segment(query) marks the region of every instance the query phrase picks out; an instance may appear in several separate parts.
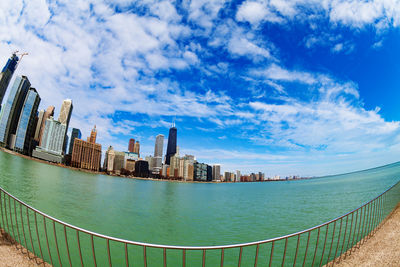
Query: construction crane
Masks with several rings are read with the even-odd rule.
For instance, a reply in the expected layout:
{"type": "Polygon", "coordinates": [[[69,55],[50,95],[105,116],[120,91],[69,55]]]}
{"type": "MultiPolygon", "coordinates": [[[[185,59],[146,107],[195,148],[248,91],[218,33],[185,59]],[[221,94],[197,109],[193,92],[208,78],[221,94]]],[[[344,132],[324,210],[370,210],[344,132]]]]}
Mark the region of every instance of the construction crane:
{"type": "Polygon", "coordinates": [[[17,65],[14,67],[17,68],[20,63],[22,59],[25,55],[29,55],[28,54],[27,52],[19,53],[19,51],[17,50],[12,53],[12,54],[19,57],[19,59],[17,65]]]}

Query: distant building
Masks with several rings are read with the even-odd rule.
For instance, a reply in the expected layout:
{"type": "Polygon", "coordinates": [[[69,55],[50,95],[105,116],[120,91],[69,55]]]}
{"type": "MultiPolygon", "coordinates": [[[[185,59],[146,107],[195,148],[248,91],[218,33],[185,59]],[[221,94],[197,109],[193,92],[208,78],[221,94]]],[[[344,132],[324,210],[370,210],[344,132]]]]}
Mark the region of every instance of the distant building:
{"type": "Polygon", "coordinates": [[[141,177],[145,178],[149,177],[149,166],[147,161],[141,160],[137,160],[135,164],[135,176],[137,177],[141,177]]]}
{"type": "Polygon", "coordinates": [[[13,53],[11,57],[8,60],[1,73],[0,74],[0,105],[2,102],[5,94],[12,77],[18,64],[19,59],[15,53],[13,53]]]}
{"type": "Polygon", "coordinates": [[[212,166],[207,165],[207,181],[212,181],[212,166]]]}
{"type": "Polygon", "coordinates": [[[170,158],[176,154],[177,152],[177,129],[175,126],[175,124],[173,124],[169,131],[168,142],[167,147],[166,158],[165,163],[169,165],[170,165],[170,158]]]}
{"type": "Polygon", "coordinates": [[[16,132],[16,138],[14,150],[27,155],[31,155],[33,149],[35,145],[34,142],[35,126],[37,110],[41,99],[35,88],[30,88],[25,99],[19,120],[16,132]]]}
{"type": "Polygon", "coordinates": [[[53,106],[49,106],[44,113],[39,130],[39,137],[38,135],[39,141],[39,146],[43,145],[42,144],[43,133],[45,128],[45,123],[48,118],[53,117],[54,117],[54,113],[55,107],[53,106]]]}
{"type": "Polygon", "coordinates": [[[97,133],[96,125],[94,125],[94,127],[91,132],[90,137],[87,138],[87,141],[91,143],[96,143],[97,133]]]}
{"type": "Polygon", "coordinates": [[[0,114],[0,145],[13,149],[15,142],[15,136],[18,123],[25,99],[31,84],[26,76],[18,76],[15,80],[7,99],[6,103],[2,107],[0,114]]]}
{"type": "Polygon", "coordinates": [[[241,180],[241,173],[238,169],[236,172],[236,182],[240,182],[241,180]]]}
{"type": "Polygon", "coordinates": [[[134,147],[134,151],[133,152],[137,154],[138,154],[139,158],[140,156],[140,146],[139,141],[136,141],[134,147]]]}
{"type": "Polygon", "coordinates": [[[156,172],[160,173],[162,166],[163,145],[164,141],[164,135],[160,134],[156,136],[155,146],[154,153],[154,161],[153,171],[156,172]]]}
{"type": "Polygon", "coordinates": [[[38,116],[36,126],[34,137],[34,139],[39,145],[39,137],[40,129],[42,122],[45,110],[40,110],[38,116]]]}
{"type": "MultiPolygon", "coordinates": [[[[101,153],[102,153],[100,144],[89,142],[79,139],[75,139],[72,154],[71,162],[71,166],[79,168],[97,171],[100,171],[101,153]]],[[[94,140],[97,138],[89,138],[89,140],[94,140]]],[[[97,132],[95,128],[91,132],[97,132]]]]}
{"type": "Polygon", "coordinates": [[[63,100],[63,101],[58,119],[59,122],[64,125],[66,130],[64,136],[63,144],[62,146],[62,150],[64,154],[66,153],[66,149],[68,138],[66,138],[67,133],[71,116],[72,114],[73,107],[72,100],[70,99],[65,99],[67,100],[63,100]]]}
{"type": "Polygon", "coordinates": [[[220,180],[221,172],[221,166],[219,164],[215,164],[214,166],[213,164],[212,171],[212,179],[215,181],[220,180]]]}
{"type": "Polygon", "coordinates": [[[131,152],[124,152],[125,156],[125,160],[137,161],[139,159],[139,155],[137,153],[131,152]]]}
{"type": "Polygon", "coordinates": [[[194,165],[194,180],[199,181],[207,181],[207,164],[203,163],[196,162],[192,165],[194,165]]]}
{"type": "Polygon", "coordinates": [[[128,150],[128,152],[134,152],[135,139],[131,138],[129,141],[128,150]]]}
{"type": "Polygon", "coordinates": [[[103,166],[103,169],[108,173],[109,173],[113,172],[114,168],[114,164],[115,154],[114,150],[112,146],[111,147],[110,145],[105,154],[105,158],[103,166]]]}
{"type": "Polygon", "coordinates": [[[75,128],[72,129],[71,137],[70,141],[68,154],[70,154],[71,156],[72,153],[74,140],[77,138],[77,139],[81,139],[81,131],[79,129],[75,128]]]}

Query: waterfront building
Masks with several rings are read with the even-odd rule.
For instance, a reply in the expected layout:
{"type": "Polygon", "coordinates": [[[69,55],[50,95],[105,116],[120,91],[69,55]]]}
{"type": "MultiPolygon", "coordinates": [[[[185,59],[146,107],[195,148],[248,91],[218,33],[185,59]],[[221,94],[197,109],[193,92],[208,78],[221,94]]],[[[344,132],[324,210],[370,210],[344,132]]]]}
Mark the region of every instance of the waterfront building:
{"type": "Polygon", "coordinates": [[[212,181],[212,166],[208,165],[207,166],[207,181],[212,181]]]}
{"type": "Polygon", "coordinates": [[[193,174],[194,168],[193,170],[193,165],[195,161],[195,157],[191,155],[185,155],[183,158],[184,162],[183,169],[183,178],[185,181],[188,180],[192,181],[194,173],[193,174]]]}
{"type": "Polygon", "coordinates": [[[70,141],[68,154],[70,155],[72,154],[73,146],[74,141],[76,138],[81,139],[81,131],[79,129],[75,128],[72,129],[71,137],[70,141]]]}
{"type": "Polygon", "coordinates": [[[206,181],[207,179],[207,164],[203,163],[196,162],[192,165],[194,165],[194,180],[199,181],[206,181]]]}
{"type": "Polygon", "coordinates": [[[164,135],[160,134],[156,136],[155,146],[154,153],[154,161],[153,171],[159,173],[162,167],[162,159],[163,151],[164,135]]]}
{"type": "Polygon", "coordinates": [[[214,181],[221,180],[220,175],[221,177],[221,168],[220,164],[215,164],[214,166],[213,164],[212,171],[212,178],[214,181]]]}
{"type": "Polygon", "coordinates": [[[48,118],[53,117],[54,117],[54,113],[55,107],[53,106],[49,106],[44,113],[41,123],[39,131],[39,146],[43,145],[42,144],[42,139],[45,126],[45,123],[48,118]]]}
{"type": "Polygon", "coordinates": [[[19,59],[16,54],[17,53],[13,53],[11,57],[8,60],[1,73],[0,74],[0,105],[1,105],[5,94],[12,77],[18,64],[19,59]]]}
{"type": "Polygon", "coordinates": [[[15,139],[15,135],[18,123],[23,105],[27,94],[31,84],[26,76],[18,76],[15,80],[7,99],[5,103],[2,107],[0,114],[0,145],[11,148],[12,149],[14,145],[15,139]],[[13,136],[12,141],[10,138],[12,134],[13,136]]]}
{"type": "Polygon", "coordinates": [[[129,141],[128,150],[128,152],[134,152],[135,139],[131,138],[129,141]]]}
{"type": "Polygon", "coordinates": [[[72,100],[70,99],[65,99],[67,100],[63,100],[63,101],[58,119],[58,120],[61,124],[65,125],[66,131],[64,135],[64,138],[62,148],[64,154],[65,155],[68,138],[66,138],[67,133],[71,116],[72,114],[73,107],[72,100]]]}
{"type": "Polygon", "coordinates": [[[170,173],[169,177],[173,177],[178,178],[179,168],[179,164],[180,158],[178,154],[174,154],[174,155],[170,157],[170,173]]]}
{"type": "Polygon", "coordinates": [[[124,152],[125,156],[125,162],[126,160],[137,161],[139,159],[139,155],[137,153],[131,152],[124,152]]]}
{"type": "Polygon", "coordinates": [[[224,181],[229,182],[231,181],[231,173],[229,172],[225,172],[224,175],[224,181]]]}
{"type": "Polygon", "coordinates": [[[149,166],[147,161],[143,160],[139,160],[135,162],[135,176],[137,177],[141,177],[145,178],[149,177],[149,166]]]}
{"type": "Polygon", "coordinates": [[[114,168],[114,162],[115,154],[114,150],[112,146],[109,146],[106,152],[105,153],[105,157],[104,161],[103,168],[107,173],[109,173],[113,172],[114,168]]]}
{"type": "Polygon", "coordinates": [[[35,128],[34,140],[38,143],[39,143],[39,139],[40,127],[42,123],[45,111],[46,110],[40,110],[37,118],[36,129],[35,128]]]}
{"type": "Polygon", "coordinates": [[[170,158],[176,154],[177,152],[177,128],[175,127],[175,123],[173,123],[173,124],[169,131],[168,142],[167,147],[166,158],[165,163],[169,165],[170,163],[170,158]]]}
{"type": "Polygon", "coordinates": [[[140,158],[140,146],[139,141],[136,141],[134,147],[134,151],[132,152],[136,153],[140,158]]]}
{"type": "Polygon", "coordinates": [[[163,164],[162,167],[161,176],[166,177],[167,179],[169,172],[168,174],[169,165],[165,164],[163,164]]]}
{"type": "MultiPolygon", "coordinates": [[[[96,143],[88,142],[81,139],[76,138],[74,142],[71,161],[71,166],[84,169],[99,171],[100,167],[102,149],[101,151],[101,145],[96,143]]],[[[91,131],[97,134],[97,130],[95,128],[91,131]]],[[[95,142],[96,137],[88,139],[95,142]]]]}
{"type": "Polygon", "coordinates": [[[135,162],[136,162],[135,160],[131,160],[127,159],[125,163],[125,169],[131,172],[134,172],[135,170],[135,162]]]}
{"type": "Polygon", "coordinates": [[[241,173],[238,169],[236,172],[236,182],[240,182],[241,180],[241,173]]]}
{"type": "Polygon", "coordinates": [[[19,120],[16,132],[16,138],[14,150],[27,155],[31,155],[34,147],[35,146],[34,141],[35,128],[36,116],[40,101],[41,100],[35,88],[30,88],[25,99],[19,120]]]}
{"type": "Polygon", "coordinates": [[[91,132],[90,137],[87,138],[87,141],[91,143],[96,143],[97,133],[96,125],[94,125],[94,127],[91,132]]]}

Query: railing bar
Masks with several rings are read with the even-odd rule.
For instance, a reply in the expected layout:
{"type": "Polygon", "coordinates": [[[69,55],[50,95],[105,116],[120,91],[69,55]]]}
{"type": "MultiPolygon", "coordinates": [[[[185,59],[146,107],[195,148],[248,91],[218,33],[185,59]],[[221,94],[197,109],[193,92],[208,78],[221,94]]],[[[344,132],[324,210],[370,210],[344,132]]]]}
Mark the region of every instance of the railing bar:
{"type": "Polygon", "coordinates": [[[272,265],[273,256],[274,246],[275,241],[272,242],[272,243],[270,255],[269,267],[273,266],[272,265]]]}
{"type": "Polygon", "coordinates": [[[340,263],[341,259],[343,252],[344,245],[346,240],[346,236],[348,223],[348,215],[346,218],[346,224],[344,234],[342,245],[341,251],[339,257],[339,261],[340,263]]]}
{"type": "Polygon", "coordinates": [[[379,222],[378,224],[379,230],[381,225],[382,219],[382,207],[383,209],[382,201],[382,197],[380,197],[379,200],[379,206],[378,221],[379,222]]]}
{"type": "Polygon", "coordinates": [[[354,229],[353,238],[351,243],[350,252],[349,250],[349,255],[351,255],[351,253],[355,244],[354,243],[355,238],[357,229],[358,215],[358,210],[356,213],[356,220],[354,225],[354,229]]]}
{"type": "Polygon", "coordinates": [[[298,235],[297,238],[297,242],[295,256],[294,260],[293,267],[295,267],[298,253],[300,238],[301,235],[298,235]]]}
{"type": "Polygon", "coordinates": [[[364,242],[365,244],[366,238],[367,240],[369,236],[369,232],[371,220],[372,208],[372,204],[369,204],[369,212],[367,216],[368,217],[367,220],[366,230],[365,237],[367,237],[363,240],[365,240],[364,242]]]}
{"type": "Polygon", "coordinates": [[[346,258],[348,250],[349,242],[350,244],[352,230],[354,215],[354,213],[352,213],[351,219],[350,230],[348,239],[345,253],[344,258],[346,258]]]}
{"type": "Polygon", "coordinates": [[[129,267],[129,259],[128,254],[127,243],[124,244],[125,248],[125,253],[126,267],[129,267]]]}
{"type": "Polygon", "coordinates": [[[109,241],[111,240],[107,239],[107,250],[108,258],[109,266],[112,267],[112,261],[111,257],[110,248],[109,241]]]}
{"type": "Polygon", "coordinates": [[[148,247],[144,246],[143,247],[144,261],[144,267],[147,267],[147,263],[146,248],[148,247]]]}
{"type": "MultiPolygon", "coordinates": [[[[240,247],[239,258],[238,263],[238,267],[242,266],[241,265],[242,255],[243,247],[240,247]]],[[[202,266],[204,267],[204,265],[202,266]]]]}
{"type": "Polygon", "coordinates": [[[59,262],[60,266],[62,266],[61,260],[59,252],[58,243],[56,234],[55,221],[51,221],[53,222],[53,230],[55,241],[56,249],[59,262]]]}
{"type": "Polygon", "coordinates": [[[70,255],[67,236],[66,230],[66,226],[64,224],[64,233],[66,246],[68,258],[70,266],[71,267],[72,267],[72,265],[70,255]]]}
{"type": "Polygon", "coordinates": [[[311,232],[312,231],[308,232],[308,236],[307,241],[305,253],[303,261],[303,265],[302,266],[304,267],[306,262],[307,255],[309,244],[311,232]]]}
{"type": "Polygon", "coordinates": [[[379,204],[378,200],[375,200],[375,204],[374,217],[374,227],[373,231],[374,233],[376,232],[377,222],[377,214],[379,210],[378,211],[379,204]]]}
{"type": "MultiPolygon", "coordinates": [[[[163,248],[163,266],[166,267],[167,266],[166,255],[166,248],[163,248]]],[[[203,264],[204,267],[204,262],[203,264]]],[[[204,261],[204,257],[203,260],[204,261]]]]}
{"type": "Polygon", "coordinates": [[[5,226],[6,228],[5,224],[4,219],[3,204],[2,197],[3,194],[4,196],[3,191],[0,190],[0,204],[2,219],[2,223],[1,228],[3,228],[5,232],[5,226]]]}
{"type": "Polygon", "coordinates": [[[41,254],[41,258],[44,264],[44,260],[42,251],[40,241],[38,230],[37,221],[37,217],[36,213],[34,213],[35,223],[36,231],[38,242],[40,253],[41,254]]]}
{"type": "Polygon", "coordinates": [[[4,193],[4,212],[6,220],[7,229],[7,233],[10,234],[10,230],[8,222],[7,209],[6,196],[4,193]]]}
{"type": "Polygon", "coordinates": [[[185,267],[186,265],[186,251],[184,248],[182,251],[182,266],[185,267]]]}
{"type": "Polygon", "coordinates": [[[17,227],[18,239],[20,246],[22,246],[21,238],[19,230],[18,222],[17,217],[16,202],[14,198],[14,211],[16,226],[17,227]]]}
{"type": "Polygon", "coordinates": [[[80,231],[76,230],[77,241],[78,245],[78,249],[80,258],[81,264],[82,267],[84,266],[83,261],[81,249],[80,240],[79,232],[80,231]]]}
{"type": "Polygon", "coordinates": [[[312,263],[312,267],[314,266],[314,264],[318,248],[319,240],[320,232],[320,228],[318,228],[317,239],[315,249],[312,263]]]}
{"type": "Polygon", "coordinates": [[[327,263],[329,263],[330,257],[332,250],[334,239],[336,227],[336,220],[334,223],[332,238],[331,241],[331,245],[329,251],[328,257],[327,259],[327,263]]]}
{"type": "Polygon", "coordinates": [[[285,241],[285,245],[283,257],[281,266],[284,267],[285,260],[287,248],[288,238],[286,238],[285,241]]]}
{"type": "Polygon", "coordinates": [[[221,251],[221,257],[220,266],[223,267],[224,263],[224,248],[222,248],[221,251]]]}
{"type": "Polygon", "coordinates": [[[368,239],[371,235],[371,234],[373,226],[374,212],[375,206],[375,202],[372,202],[371,213],[369,225],[368,230],[368,239]]]}
{"type": "Polygon", "coordinates": [[[91,235],[91,240],[92,252],[93,256],[94,264],[95,267],[97,266],[96,256],[95,254],[94,241],[94,237],[95,236],[91,235]]]}
{"type": "Polygon", "coordinates": [[[28,208],[27,207],[26,212],[28,225],[30,240],[34,256],[37,255],[34,248],[33,243],[31,231],[29,216],[28,208]]]}
{"type": "Polygon", "coordinates": [[[259,250],[259,244],[257,244],[256,249],[255,262],[254,267],[257,267],[258,258],[259,250]]]}
{"type": "Polygon", "coordinates": [[[360,214],[359,218],[360,216],[359,222],[357,234],[355,248],[355,249],[359,246],[357,246],[359,242],[359,235],[362,223],[363,209],[360,210],[360,214]]]}
{"type": "Polygon", "coordinates": [[[325,251],[326,244],[329,230],[329,225],[327,225],[326,229],[326,233],[324,243],[323,249],[321,257],[321,260],[319,266],[321,267],[322,265],[323,260],[325,251]]]}
{"type": "Polygon", "coordinates": [[[338,238],[337,244],[336,247],[335,254],[333,259],[333,263],[332,265],[333,267],[336,259],[336,258],[340,242],[341,232],[343,221],[343,217],[340,221],[339,233],[338,238]]]}
{"type": "Polygon", "coordinates": [[[364,238],[364,229],[366,217],[367,210],[367,206],[364,206],[363,218],[362,222],[363,221],[361,229],[361,233],[360,240],[358,247],[359,248],[363,242],[362,242],[364,238]]]}
{"type": "Polygon", "coordinates": [[[205,267],[206,254],[206,250],[204,248],[203,250],[203,255],[202,262],[202,266],[205,267]]]}
{"type": "Polygon", "coordinates": [[[10,240],[14,243],[16,242],[15,239],[16,241],[16,236],[15,234],[13,222],[12,218],[12,214],[11,209],[12,211],[11,205],[11,201],[10,199],[12,198],[8,198],[9,206],[10,220],[12,228],[13,236],[12,240],[10,240]]]}
{"type": "Polygon", "coordinates": [[[52,258],[49,245],[47,232],[46,221],[46,217],[43,216],[44,229],[45,233],[47,247],[51,263],[52,267],[53,265],[54,267],[52,258]]]}

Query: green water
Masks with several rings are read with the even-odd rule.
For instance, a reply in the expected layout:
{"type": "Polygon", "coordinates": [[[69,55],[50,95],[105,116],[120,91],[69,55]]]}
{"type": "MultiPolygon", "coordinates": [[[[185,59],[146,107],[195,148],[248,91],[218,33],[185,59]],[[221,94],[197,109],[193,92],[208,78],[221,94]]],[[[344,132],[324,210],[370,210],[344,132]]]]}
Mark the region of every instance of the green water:
{"type": "MultiPolygon", "coordinates": [[[[355,208],[376,196],[400,180],[400,163],[354,173],[308,180],[279,182],[218,184],[184,183],[138,180],[91,174],[40,163],[2,152],[0,152],[0,186],[24,202],[56,218],[79,227],[103,234],[130,240],[171,245],[219,245],[255,241],[279,236],[302,230],[334,218],[355,208]]],[[[106,262],[105,254],[100,252],[99,262],[106,262]]],[[[113,255],[113,261],[123,259],[123,255],[113,255]]],[[[96,246],[105,247],[105,242],[97,241],[96,246]]],[[[114,244],[112,250],[116,252],[118,245],[114,244]]],[[[90,241],[82,237],[84,243],[90,241]]]]}

